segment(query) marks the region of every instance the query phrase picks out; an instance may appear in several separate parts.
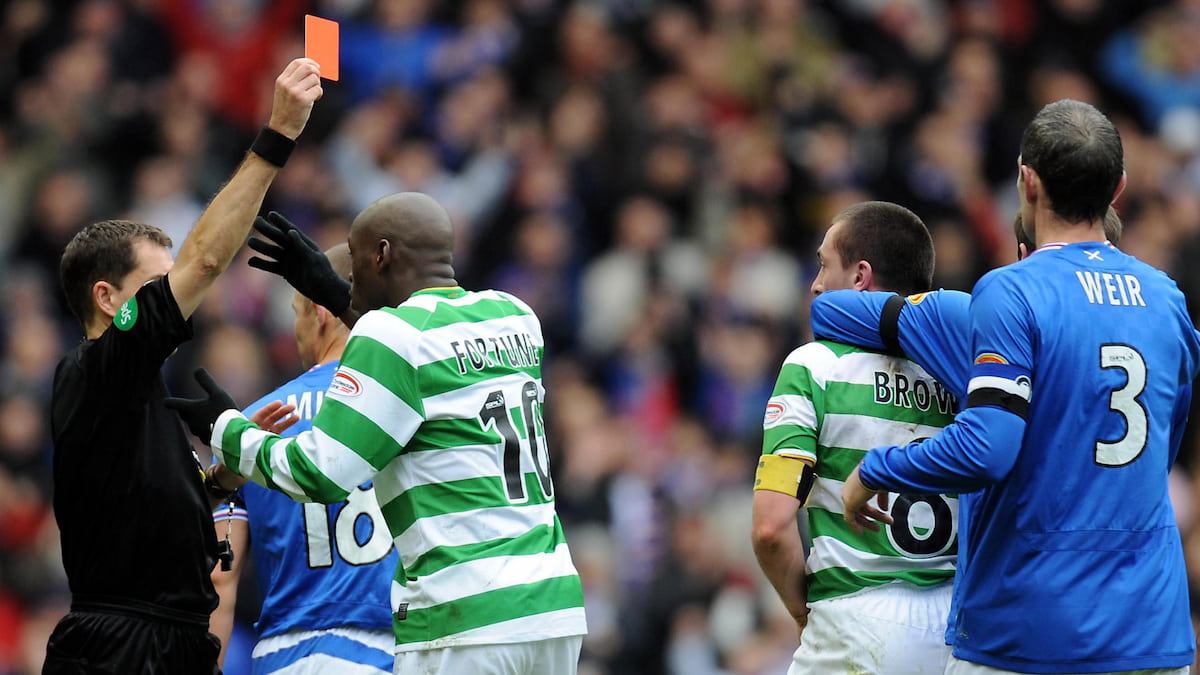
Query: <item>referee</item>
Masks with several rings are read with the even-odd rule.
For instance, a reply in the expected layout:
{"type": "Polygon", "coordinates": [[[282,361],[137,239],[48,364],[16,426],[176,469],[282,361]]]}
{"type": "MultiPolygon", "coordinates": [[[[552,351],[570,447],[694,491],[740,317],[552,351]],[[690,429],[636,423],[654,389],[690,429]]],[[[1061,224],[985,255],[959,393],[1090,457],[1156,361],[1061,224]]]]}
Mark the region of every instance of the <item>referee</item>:
{"type": "Polygon", "coordinates": [[[218,558],[206,479],[178,416],[164,405],[166,391],[160,369],[166,359],[193,334],[189,318],[243,243],[269,186],[287,158],[322,92],[317,63],[297,58],[276,79],[271,118],[226,186],[218,193],[181,246],[178,261],[172,263],[169,238],[157,227],[125,221],[102,221],[82,229],[66,247],[60,265],[61,282],[70,307],[86,331],[87,340],[68,353],[57,366],[52,397],[54,508],[61,535],[63,561],[72,595],[71,611],[58,623],[48,642],[43,674],[128,674],[213,675],[220,643],[208,630],[208,618],[218,601],[209,576],[218,558]]]}

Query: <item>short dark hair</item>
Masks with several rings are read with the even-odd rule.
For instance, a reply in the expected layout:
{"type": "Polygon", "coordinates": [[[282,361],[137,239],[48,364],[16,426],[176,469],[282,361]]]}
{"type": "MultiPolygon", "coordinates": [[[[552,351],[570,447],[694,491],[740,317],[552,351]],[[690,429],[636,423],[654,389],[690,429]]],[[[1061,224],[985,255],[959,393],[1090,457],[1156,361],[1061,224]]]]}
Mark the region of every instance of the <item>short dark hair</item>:
{"type": "Polygon", "coordinates": [[[864,260],[870,263],[880,287],[907,295],[931,289],[935,257],[931,235],[922,220],[910,210],[894,203],[879,201],[869,201],[852,205],[836,216],[832,222],[843,224],[836,241],[836,249],[846,265],[864,260]]]}
{"type": "Polygon", "coordinates": [[[168,248],[172,247],[172,240],[160,229],[150,225],[124,220],[105,220],[88,225],[75,235],[65,248],[59,267],[60,281],[70,310],[85,327],[94,313],[94,304],[91,297],[91,289],[96,282],[103,280],[120,287],[121,282],[137,265],[133,244],[140,239],[168,248]]]}
{"type": "Polygon", "coordinates": [[[1091,104],[1065,98],[1044,106],[1025,129],[1020,148],[1022,163],[1032,168],[1040,178],[1051,208],[1057,215],[1070,222],[1093,221],[1103,218],[1120,182],[1123,172],[1123,150],[1119,133],[1110,120],[1091,104]]]}

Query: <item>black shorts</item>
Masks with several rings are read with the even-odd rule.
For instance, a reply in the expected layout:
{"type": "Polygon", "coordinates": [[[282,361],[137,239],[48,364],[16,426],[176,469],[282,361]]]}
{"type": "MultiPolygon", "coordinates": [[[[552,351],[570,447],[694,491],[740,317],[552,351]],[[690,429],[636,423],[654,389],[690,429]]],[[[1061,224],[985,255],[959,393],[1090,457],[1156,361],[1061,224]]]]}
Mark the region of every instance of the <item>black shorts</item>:
{"type": "Polygon", "coordinates": [[[220,675],[216,664],[220,648],[220,640],[208,631],[206,627],[129,613],[88,611],[72,608],[71,612],[60,620],[49,639],[42,675],[220,675]]]}

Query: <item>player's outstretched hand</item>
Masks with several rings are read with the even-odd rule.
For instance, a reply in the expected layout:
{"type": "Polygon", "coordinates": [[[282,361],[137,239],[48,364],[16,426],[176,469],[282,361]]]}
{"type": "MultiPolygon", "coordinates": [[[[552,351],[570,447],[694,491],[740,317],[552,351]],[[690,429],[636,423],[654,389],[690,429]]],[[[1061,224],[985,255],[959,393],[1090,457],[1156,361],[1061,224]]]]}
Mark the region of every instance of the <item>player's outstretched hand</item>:
{"type": "Polygon", "coordinates": [[[198,368],[193,375],[206,394],[201,398],[193,399],[177,397],[167,397],[164,402],[167,407],[176,410],[180,417],[191,432],[205,443],[211,445],[211,437],[214,424],[218,417],[227,410],[238,408],[233,400],[213,379],[206,369],[198,368]]]}
{"type": "Polygon", "coordinates": [[[341,316],[350,305],[350,284],[339,276],[317,244],[279,213],[271,211],[266,218],[258,217],[253,227],[268,240],[252,237],[249,241],[250,248],[268,258],[253,257],[248,261],[248,265],[282,277],[301,294],[327,309],[335,316],[341,316]]]}
{"type": "MultiPolygon", "coordinates": [[[[892,524],[893,520],[891,516],[880,509],[869,504],[871,497],[876,495],[875,491],[867,489],[863,484],[859,475],[859,470],[857,466],[847,478],[843,485],[841,494],[844,507],[844,520],[856,534],[862,534],[864,529],[874,532],[880,531],[880,523],[892,524]]],[[[886,501],[881,500],[880,505],[886,507],[886,501]]]]}
{"type": "Polygon", "coordinates": [[[255,425],[264,430],[277,435],[289,428],[299,421],[299,416],[290,415],[297,407],[290,404],[285,405],[282,401],[277,400],[267,404],[252,414],[249,418],[255,425]]]}
{"type": "Polygon", "coordinates": [[[324,94],[320,84],[319,65],[313,59],[299,58],[291,61],[276,80],[271,115],[268,125],[276,131],[294,140],[299,136],[308,121],[313,105],[324,94]]]}

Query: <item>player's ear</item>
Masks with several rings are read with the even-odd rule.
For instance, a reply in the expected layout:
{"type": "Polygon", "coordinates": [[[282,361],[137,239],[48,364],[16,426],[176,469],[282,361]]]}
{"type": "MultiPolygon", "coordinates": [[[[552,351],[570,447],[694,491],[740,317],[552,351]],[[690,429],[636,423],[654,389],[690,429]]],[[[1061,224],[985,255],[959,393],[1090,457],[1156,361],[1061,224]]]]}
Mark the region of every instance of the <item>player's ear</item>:
{"type": "Polygon", "coordinates": [[[316,318],[318,325],[323,326],[331,315],[330,315],[329,311],[319,304],[308,299],[308,302],[311,312],[313,312],[316,318]]]}
{"type": "Polygon", "coordinates": [[[861,260],[856,263],[855,275],[852,283],[854,290],[860,291],[869,289],[873,282],[873,269],[870,263],[865,260],[861,260]]]}
{"type": "Polygon", "coordinates": [[[385,269],[390,265],[393,252],[391,242],[386,239],[381,239],[377,242],[374,258],[376,269],[381,271],[385,269]]]}
{"type": "Polygon", "coordinates": [[[1017,259],[1018,261],[1023,260],[1028,257],[1029,253],[1027,245],[1023,242],[1018,242],[1018,250],[1017,259]]]}
{"type": "Polygon", "coordinates": [[[1025,194],[1025,198],[1027,202],[1032,203],[1036,201],[1039,192],[1040,184],[1040,178],[1034,169],[1026,165],[1020,165],[1021,178],[1020,183],[1025,194]]]}
{"type": "Polygon", "coordinates": [[[1123,171],[1119,182],[1114,192],[1110,205],[1115,203],[1119,198],[1123,192],[1127,184],[1127,175],[1125,171],[1123,171]]]}

